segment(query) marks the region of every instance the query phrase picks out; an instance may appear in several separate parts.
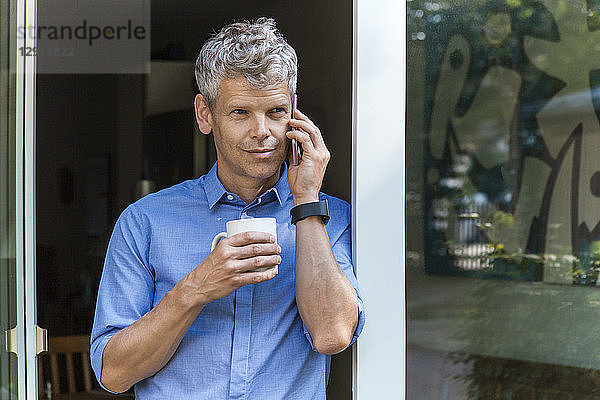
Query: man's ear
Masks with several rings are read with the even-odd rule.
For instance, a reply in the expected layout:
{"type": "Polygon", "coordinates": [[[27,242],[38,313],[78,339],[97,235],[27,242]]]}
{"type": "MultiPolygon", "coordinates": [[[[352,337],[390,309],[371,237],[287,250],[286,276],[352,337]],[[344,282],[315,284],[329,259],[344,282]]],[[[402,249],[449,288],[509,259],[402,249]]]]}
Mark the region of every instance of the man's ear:
{"type": "Polygon", "coordinates": [[[199,129],[203,134],[207,135],[211,133],[213,125],[213,120],[211,112],[202,94],[197,94],[195,98],[194,105],[196,119],[199,129]]]}

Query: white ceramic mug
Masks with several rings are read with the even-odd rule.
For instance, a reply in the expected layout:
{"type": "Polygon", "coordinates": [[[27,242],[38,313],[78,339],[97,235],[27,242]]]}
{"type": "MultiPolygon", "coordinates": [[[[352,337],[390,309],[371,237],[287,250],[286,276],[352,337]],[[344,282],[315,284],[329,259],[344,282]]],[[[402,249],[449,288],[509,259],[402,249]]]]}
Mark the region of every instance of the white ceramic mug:
{"type": "Polygon", "coordinates": [[[240,219],[227,222],[226,227],[227,232],[221,232],[214,237],[211,247],[211,252],[212,252],[220,240],[220,239],[244,232],[251,231],[265,232],[275,236],[275,242],[277,242],[276,218],[247,218],[245,219],[240,219]]]}

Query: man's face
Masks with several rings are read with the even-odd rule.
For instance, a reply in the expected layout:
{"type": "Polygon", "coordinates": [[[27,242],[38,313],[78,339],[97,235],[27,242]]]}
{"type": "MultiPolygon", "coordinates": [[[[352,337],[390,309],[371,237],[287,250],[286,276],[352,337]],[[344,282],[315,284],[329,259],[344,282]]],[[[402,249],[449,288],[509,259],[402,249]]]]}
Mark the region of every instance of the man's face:
{"type": "Polygon", "coordinates": [[[245,77],[222,80],[212,117],[212,127],[219,165],[219,172],[226,174],[231,179],[240,179],[240,183],[245,178],[267,179],[277,173],[288,152],[288,140],[285,134],[288,129],[288,124],[291,113],[291,96],[286,81],[268,89],[254,89],[249,86],[245,77]]]}

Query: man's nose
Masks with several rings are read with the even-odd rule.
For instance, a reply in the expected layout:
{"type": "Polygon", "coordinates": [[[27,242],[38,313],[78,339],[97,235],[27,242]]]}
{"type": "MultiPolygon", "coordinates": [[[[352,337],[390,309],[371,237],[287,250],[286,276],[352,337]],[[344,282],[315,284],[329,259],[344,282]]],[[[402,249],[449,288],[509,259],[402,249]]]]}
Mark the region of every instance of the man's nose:
{"type": "Polygon", "coordinates": [[[270,130],[269,130],[267,117],[264,115],[256,115],[252,132],[252,137],[259,140],[264,138],[270,135],[270,130]]]}

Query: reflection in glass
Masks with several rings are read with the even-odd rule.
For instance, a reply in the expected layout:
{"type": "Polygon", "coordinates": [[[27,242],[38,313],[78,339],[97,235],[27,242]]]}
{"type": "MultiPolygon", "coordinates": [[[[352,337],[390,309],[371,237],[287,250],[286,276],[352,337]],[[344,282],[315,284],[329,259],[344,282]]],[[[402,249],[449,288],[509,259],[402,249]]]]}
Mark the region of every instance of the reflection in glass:
{"type": "Polygon", "coordinates": [[[596,45],[600,27],[600,10],[594,2],[576,1],[491,0],[471,2],[456,2],[408,1],[407,79],[407,226],[416,232],[407,234],[408,394],[416,398],[441,398],[440,391],[448,390],[451,398],[502,398],[512,396],[541,399],[570,392],[576,399],[595,394],[592,383],[600,366],[600,352],[595,345],[600,318],[600,293],[597,289],[600,260],[600,163],[596,153],[600,146],[600,46],[596,45]],[[426,376],[427,366],[437,366],[438,375],[426,376]],[[426,392],[422,384],[437,388],[426,392]]]}

